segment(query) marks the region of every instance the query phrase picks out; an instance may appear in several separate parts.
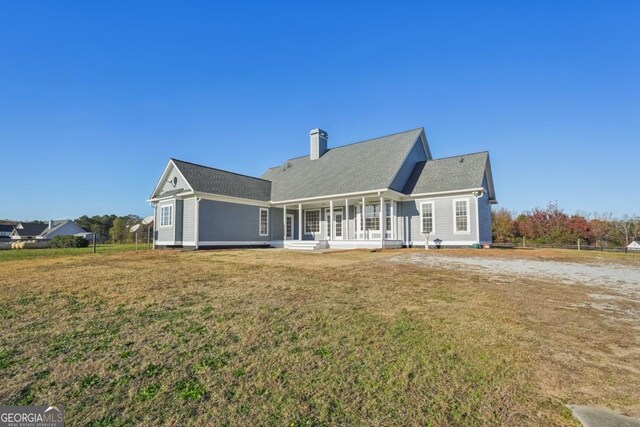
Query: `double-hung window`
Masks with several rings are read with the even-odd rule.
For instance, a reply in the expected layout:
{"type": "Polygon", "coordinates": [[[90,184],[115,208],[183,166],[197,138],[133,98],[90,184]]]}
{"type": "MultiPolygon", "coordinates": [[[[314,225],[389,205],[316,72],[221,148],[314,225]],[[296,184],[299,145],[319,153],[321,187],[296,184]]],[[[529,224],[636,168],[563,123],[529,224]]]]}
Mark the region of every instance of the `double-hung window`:
{"type": "Polygon", "coordinates": [[[376,231],[380,230],[380,207],[379,203],[374,203],[370,204],[367,204],[364,211],[365,225],[366,230],[371,230],[376,231]]]}
{"type": "Polygon", "coordinates": [[[457,200],[453,200],[454,218],[454,232],[459,233],[469,233],[469,203],[468,199],[459,199],[457,200]]]}
{"type": "Polygon", "coordinates": [[[160,207],[160,226],[163,227],[171,227],[173,224],[173,205],[164,205],[160,207]]]}
{"type": "Polygon", "coordinates": [[[421,204],[421,207],[422,233],[426,234],[427,233],[434,233],[434,202],[425,202],[421,204]]]}
{"type": "Polygon", "coordinates": [[[269,223],[269,213],[268,209],[264,208],[260,208],[259,227],[259,235],[262,236],[266,236],[268,235],[269,223]]]}
{"type": "Polygon", "coordinates": [[[308,210],[304,212],[304,220],[305,218],[304,227],[304,234],[318,233],[320,230],[320,210],[308,210]]]}

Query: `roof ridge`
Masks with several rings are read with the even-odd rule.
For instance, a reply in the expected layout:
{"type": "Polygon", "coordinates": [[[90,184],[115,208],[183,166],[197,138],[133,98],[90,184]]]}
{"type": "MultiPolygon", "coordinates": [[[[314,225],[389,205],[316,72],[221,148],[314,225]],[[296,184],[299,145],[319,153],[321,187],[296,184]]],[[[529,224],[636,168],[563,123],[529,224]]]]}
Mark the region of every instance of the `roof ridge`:
{"type": "Polygon", "coordinates": [[[254,179],[263,181],[268,182],[270,183],[271,181],[265,179],[244,174],[239,173],[218,168],[216,168],[196,163],[182,160],[174,158],[170,158],[170,160],[176,162],[180,162],[196,166],[221,172],[223,172],[235,175],[254,179]]]}
{"type": "Polygon", "coordinates": [[[462,154],[449,156],[445,157],[438,158],[434,158],[428,161],[433,161],[449,159],[459,157],[469,156],[472,155],[481,154],[485,153],[488,154],[489,152],[488,150],[484,150],[482,151],[474,152],[470,153],[466,153],[462,154]]]}
{"type": "MultiPolygon", "coordinates": [[[[423,130],[425,127],[420,127],[414,129],[403,131],[377,137],[346,144],[331,148],[327,148],[327,152],[330,151],[350,146],[365,143],[402,134],[407,133],[413,132],[417,130],[423,130]]],[[[307,157],[310,155],[306,154],[307,155],[303,155],[289,158],[290,159],[285,160],[285,163],[289,161],[307,157]]],[[[278,168],[282,166],[282,164],[270,167],[266,170],[278,168]]]]}

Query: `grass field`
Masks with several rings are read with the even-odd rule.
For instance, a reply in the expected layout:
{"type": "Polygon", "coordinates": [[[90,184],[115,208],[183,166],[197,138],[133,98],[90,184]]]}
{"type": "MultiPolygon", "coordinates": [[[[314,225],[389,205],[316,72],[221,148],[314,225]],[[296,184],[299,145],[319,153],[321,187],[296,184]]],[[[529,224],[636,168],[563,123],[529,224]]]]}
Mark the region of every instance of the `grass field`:
{"type": "MultiPolygon", "coordinates": [[[[390,263],[387,258],[411,251],[300,253],[277,250],[242,250],[187,252],[157,251],[107,251],[95,255],[41,250],[37,256],[17,260],[0,252],[0,404],[65,404],[68,426],[189,425],[561,425],[576,426],[564,403],[595,404],[640,416],[640,374],[639,325],[613,321],[598,311],[580,307],[595,289],[547,281],[390,263]]],[[[639,262],[622,254],[593,255],[564,251],[457,251],[455,255],[514,257],[634,265],[639,262]]]]}

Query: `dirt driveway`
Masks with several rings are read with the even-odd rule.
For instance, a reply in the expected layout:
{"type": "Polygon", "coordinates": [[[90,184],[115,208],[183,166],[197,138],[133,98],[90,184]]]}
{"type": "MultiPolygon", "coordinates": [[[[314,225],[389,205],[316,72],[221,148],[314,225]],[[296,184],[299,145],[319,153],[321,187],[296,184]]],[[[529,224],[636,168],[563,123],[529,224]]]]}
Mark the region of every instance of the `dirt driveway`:
{"type": "MultiPolygon", "coordinates": [[[[567,285],[577,284],[594,287],[593,292],[588,294],[592,300],[582,306],[595,309],[616,319],[634,322],[640,330],[640,266],[619,264],[608,262],[580,262],[532,259],[524,257],[501,257],[497,252],[495,256],[464,256],[456,255],[455,252],[439,253],[434,250],[423,253],[408,253],[388,258],[389,263],[406,263],[433,268],[458,270],[462,269],[488,275],[518,278],[537,279],[567,285]]],[[[517,285],[517,279],[512,282],[517,285]]]]}

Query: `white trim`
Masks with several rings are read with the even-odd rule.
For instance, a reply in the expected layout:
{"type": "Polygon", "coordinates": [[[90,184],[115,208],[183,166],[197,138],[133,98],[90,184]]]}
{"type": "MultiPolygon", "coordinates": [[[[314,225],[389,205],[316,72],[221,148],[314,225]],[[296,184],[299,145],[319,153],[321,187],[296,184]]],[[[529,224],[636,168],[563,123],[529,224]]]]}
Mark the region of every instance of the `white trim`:
{"type": "Polygon", "coordinates": [[[287,207],[285,204],[282,209],[283,209],[283,241],[286,240],[287,240],[286,232],[287,220],[288,215],[287,212],[287,207]]]}
{"type": "Polygon", "coordinates": [[[175,200],[174,198],[170,204],[165,203],[159,205],[160,209],[159,228],[173,228],[174,222],[175,216],[174,218],[175,210],[175,200]],[[163,209],[168,207],[172,208],[171,209],[171,223],[169,224],[164,224],[163,226],[163,209]]]}
{"type": "Polygon", "coordinates": [[[470,210],[469,212],[470,207],[469,198],[458,198],[456,199],[452,199],[453,223],[453,234],[460,235],[471,234],[470,217],[470,210]],[[466,206],[466,217],[467,229],[462,231],[457,229],[456,214],[456,202],[465,202],[466,206]]]}
{"type": "Polygon", "coordinates": [[[189,196],[193,196],[196,194],[192,191],[186,191],[181,193],[164,196],[151,199],[148,199],[147,202],[160,202],[164,200],[178,198],[183,199],[188,197],[189,196]]]}
{"type": "Polygon", "coordinates": [[[274,205],[306,201],[321,200],[335,198],[344,198],[348,196],[363,195],[369,194],[372,195],[376,195],[381,192],[388,191],[387,187],[382,189],[363,191],[348,193],[335,194],[323,196],[319,196],[306,198],[292,199],[288,200],[274,201],[270,202],[274,205]]]}
{"type": "Polygon", "coordinates": [[[381,197],[380,195],[379,204],[380,202],[379,222],[380,240],[383,241],[386,239],[386,204],[385,200],[382,195],[381,197]]]}
{"type": "MultiPolygon", "coordinates": [[[[473,240],[466,240],[462,241],[452,240],[446,241],[442,240],[441,245],[444,246],[471,246],[477,242],[473,240]]],[[[419,246],[424,247],[425,243],[424,241],[418,241],[414,240],[408,243],[414,247],[419,246]]],[[[429,247],[436,247],[435,243],[431,240],[429,240],[429,247]]]]}
{"type": "Polygon", "coordinates": [[[210,193],[197,192],[199,196],[206,200],[220,201],[229,203],[242,204],[254,206],[271,207],[270,202],[260,201],[249,199],[235,197],[229,196],[218,195],[210,193]]]}
{"type": "Polygon", "coordinates": [[[457,190],[443,191],[439,192],[423,193],[413,193],[408,195],[404,198],[413,198],[427,196],[441,195],[448,194],[471,193],[479,191],[484,191],[483,187],[478,188],[474,188],[457,190]]]}
{"type": "Polygon", "coordinates": [[[298,235],[298,240],[301,241],[303,240],[303,216],[302,203],[298,204],[298,226],[299,230],[298,235]]]}
{"type": "Polygon", "coordinates": [[[157,191],[160,186],[160,183],[165,182],[165,174],[167,174],[170,165],[173,165],[174,169],[176,169],[178,173],[182,178],[192,192],[194,191],[189,182],[187,181],[182,173],[172,160],[174,159],[170,159],[162,174],[160,179],[157,184],[150,196],[149,200],[153,200],[154,197],[157,191]]]}
{"type": "Polygon", "coordinates": [[[271,246],[271,240],[266,240],[262,241],[199,241],[200,246],[249,246],[254,245],[267,246],[271,246]]]}
{"type": "Polygon", "coordinates": [[[304,210],[304,234],[306,235],[310,235],[317,234],[321,233],[321,223],[322,213],[320,208],[316,209],[308,209],[304,210]],[[318,231],[307,231],[307,212],[313,212],[315,211],[319,212],[318,213],[318,231]]]}
{"type": "Polygon", "coordinates": [[[259,208],[259,236],[263,237],[269,235],[269,225],[270,221],[269,214],[269,209],[267,208],[259,208]],[[266,233],[262,233],[262,212],[265,211],[267,215],[266,216],[266,233]]]}
{"type": "Polygon", "coordinates": [[[344,237],[348,240],[349,238],[349,208],[348,199],[345,198],[345,216],[346,228],[346,232],[344,237]]]}
{"type": "Polygon", "coordinates": [[[182,245],[182,241],[156,241],[155,243],[159,245],[171,246],[182,245]]]}
{"type": "Polygon", "coordinates": [[[430,200],[432,201],[421,201],[420,204],[420,228],[421,234],[425,234],[423,226],[423,216],[424,210],[423,206],[427,204],[431,205],[431,213],[432,225],[432,229],[429,234],[432,235],[436,232],[436,223],[435,204],[435,200],[430,200]]]}

